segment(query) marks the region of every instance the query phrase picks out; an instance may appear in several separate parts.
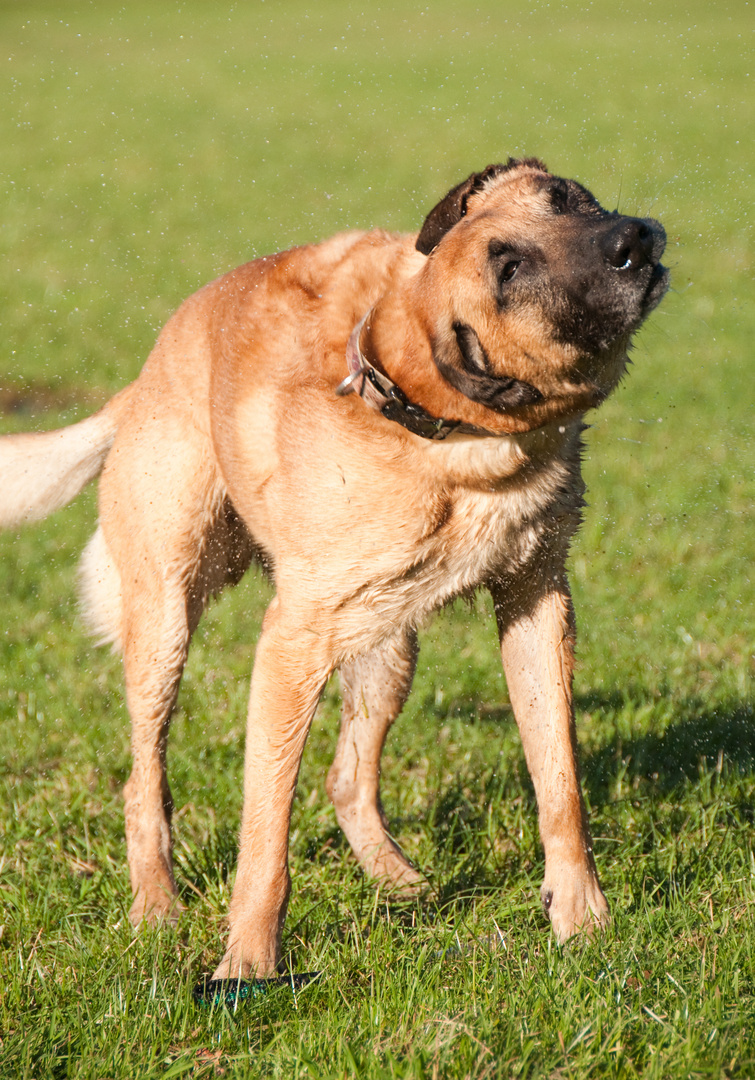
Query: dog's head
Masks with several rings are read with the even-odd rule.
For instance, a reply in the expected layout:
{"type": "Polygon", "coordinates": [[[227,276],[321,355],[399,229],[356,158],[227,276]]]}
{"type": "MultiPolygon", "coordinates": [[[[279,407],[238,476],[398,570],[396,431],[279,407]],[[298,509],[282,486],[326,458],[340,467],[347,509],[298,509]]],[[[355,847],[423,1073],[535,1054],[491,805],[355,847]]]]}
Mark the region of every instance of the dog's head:
{"type": "MultiPolygon", "coordinates": [[[[474,404],[475,422],[500,430],[525,430],[599,404],[616,385],[624,369],[631,336],[663,297],[668,285],[668,272],[660,263],[667,237],[658,221],[606,212],[581,184],[551,175],[540,161],[527,159],[489,167],[456,187],[429,213],[415,244],[427,261],[408,286],[420,336],[428,345],[437,373],[436,398],[442,382],[474,404]]],[[[429,382],[425,380],[425,407],[449,409],[449,398],[434,405],[427,397],[429,382]]]]}

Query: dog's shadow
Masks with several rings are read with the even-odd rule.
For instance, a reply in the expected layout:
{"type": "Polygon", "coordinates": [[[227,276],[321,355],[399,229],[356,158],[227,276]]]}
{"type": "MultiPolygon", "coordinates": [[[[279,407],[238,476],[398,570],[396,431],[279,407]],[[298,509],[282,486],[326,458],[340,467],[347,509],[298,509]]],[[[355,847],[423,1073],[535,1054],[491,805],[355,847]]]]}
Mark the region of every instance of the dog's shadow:
{"type": "MultiPolygon", "coordinates": [[[[621,783],[664,799],[679,787],[709,784],[711,771],[735,773],[745,776],[755,774],[755,709],[752,699],[733,699],[713,710],[698,698],[679,699],[674,706],[674,719],[660,731],[649,731],[629,739],[617,737],[614,718],[634,707],[639,713],[656,703],[642,695],[630,704],[621,692],[594,692],[579,696],[575,703],[579,714],[589,713],[607,733],[605,740],[580,753],[582,783],[595,815],[613,802],[621,783]]],[[[498,790],[490,777],[458,774],[450,785],[436,794],[429,807],[438,873],[434,883],[436,901],[442,906],[463,904],[499,891],[508,871],[533,870],[533,881],[539,877],[541,853],[536,839],[534,792],[522,759],[516,780],[529,807],[527,816],[533,829],[520,846],[512,842],[510,856],[498,854],[494,859],[474,838],[486,825],[487,803],[493,798],[512,798],[512,782],[508,781],[498,790]]],[[[482,704],[470,707],[469,718],[484,716],[483,723],[493,726],[506,718],[506,713],[485,715],[482,704]]],[[[744,801],[735,807],[738,817],[755,822],[755,807],[744,801]]]]}
{"type": "MultiPolygon", "coordinates": [[[[698,699],[682,699],[674,710],[677,717],[661,732],[649,732],[628,740],[613,737],[590,752],[580,754],[583,782],[592,804],[597,807],[607,802],[620,774],[629,782],[639,780],[651,782],[657,791],[665,795],[683,782],[700,783],[701,774],[713,768],[731,768],[744,774],[755,772],[755,704],[745,699],[732,700],[719,708],[711,709],[698,699]]],[[[581,712],[614,714],[627,708],[626,699],[617,693],[593,693],[578,697],[577,706],[581,712]]],[[[636,708],[641,709],[648,703],[638,700],[636,708]]]]}

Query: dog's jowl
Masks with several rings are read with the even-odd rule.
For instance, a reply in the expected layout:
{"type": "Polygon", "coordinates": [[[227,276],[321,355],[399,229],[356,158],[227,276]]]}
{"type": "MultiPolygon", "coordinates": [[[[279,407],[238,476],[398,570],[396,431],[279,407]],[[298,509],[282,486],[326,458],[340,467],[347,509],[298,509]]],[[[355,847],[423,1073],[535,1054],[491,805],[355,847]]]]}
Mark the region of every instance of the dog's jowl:
{"type": "Polygon", "coordinates": [[[416,627],[428,614],[455,596],[483,588],[492,592],[509,692],[536,793],[546,866],[541,898],[559,941],[607,919],[579,784],[572,700],[574,623],[565,562],[584,499],[580,460],[584,411],[599,405],[622,378],[631,337],[668,288],[660,223],[606,212],[580,184],[555,177],[536,159],[491,166],[453,189],[429,215],[418,236],[356,231],[249,263],[206,286],[183,304],[167,324],[139,376],[94,416],[63,430],[0,439],[0,525],[38,519],[69,501],[100,472],[98,527],[82,558],[84,605],[97,635],[122,650],[132,731],[133,770],[124,792],[133,923],[178,917],[171,847],[171,797],[165,768],[168,727],[191,637],[209,597],[262,558],[277,589],[258,640],[249,704],[238,871],[230,907],[227,947],[215,977],[272,976],[281,960],[281,933],[289,894],[288,837],[292,800],[304,743],[324,682],[338,668],[343,692],[342,729],[327,785],[340,824],[365,871],[397,890],[417,891],[424,881],[389,837],[378,794],[379,760],[386,733],[409,694],[416,658],[416,627]]]}

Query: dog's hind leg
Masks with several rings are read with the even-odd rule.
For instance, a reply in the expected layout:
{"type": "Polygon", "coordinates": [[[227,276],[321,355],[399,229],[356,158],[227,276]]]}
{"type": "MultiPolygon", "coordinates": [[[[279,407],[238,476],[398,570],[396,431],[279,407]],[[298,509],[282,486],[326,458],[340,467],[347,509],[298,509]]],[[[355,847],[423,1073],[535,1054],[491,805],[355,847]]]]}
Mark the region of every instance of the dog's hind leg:
{"type": "MultiPolygon", "coordinates": [[[[127,850],[134,901],[129,915],[132,923],[176,918],[179,909],[172,866],[171,816],[172,800],[166,773],[166,749],[168,730],[190,641],[208,591],[206,581],[214,575],[204,564],[210,541],[224,518],[224,493],[212,463],[208,446],[194,435],[187,438],[183,425],[164,418],[118,439],[104,471],[100,488],[101,529],[106,551],[120,581],[120,626],[118,635],[123,653],[127,702],[132,724],[132,772],[124,790],[127,850]]],[[[217,549],[215,561],[222,563],[223,553],[217,549]]]]}
{"type": "Polygon", "coordinates": [[[343,702],[341,729],[335,757],[327,779],[327,789],[336,811],[337,819],[360,863],[371,876],[406,894],[418,891],[424,879],[409,863],[390,835],[379,792],[380,758],[388,731],[401,710],[409,694],[416,664],[417,649],[416,634],[400,634],[378,649],[341,666],[340,673],[343,702]]]}
{"type": "Polygon", "coordinates": [[[129,916],[134,926],[143,921],[175,920],[181,909],[173,876],[171,822],[173,803],[166,771],[166,753],[169,724],[188,650],[189,636],[185,597],[180,581],[163,578],[146,559],[134,582],[142,596],[140,601],[127,604],[124,614],[124,663],[127,702],[132,724],[132,771],[124,790],[126,837],[133,901],[129,916]]]}
{"type": "Polygon", "coordinates": [[[267,610],[255,655],[246,734],[244,799],[238,867],[229,913],[229,936],[227,949],[213,977],[218,979],[274,976],[281,957],[281,934],[289,896],[288,844],[291,810],[303,749],[323,686],[334,666],[326,634],[318,632],[318,611],[299,608],[288,615],[278,595],[267,610]]]}

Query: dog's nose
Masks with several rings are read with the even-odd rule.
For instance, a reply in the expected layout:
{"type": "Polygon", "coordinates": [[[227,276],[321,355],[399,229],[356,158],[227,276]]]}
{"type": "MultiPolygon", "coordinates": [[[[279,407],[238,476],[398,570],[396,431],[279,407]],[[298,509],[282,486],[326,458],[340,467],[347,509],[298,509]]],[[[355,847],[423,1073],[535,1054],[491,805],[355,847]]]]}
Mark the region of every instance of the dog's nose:
{"type": "Polygon", "coordinates": [[[624,218],[603,237],[602,246],[604,257],[613,268],[620,271],[635,271],[640,269],[652,260],[656,237],[649,221],[633,218],[624,218]]]}

